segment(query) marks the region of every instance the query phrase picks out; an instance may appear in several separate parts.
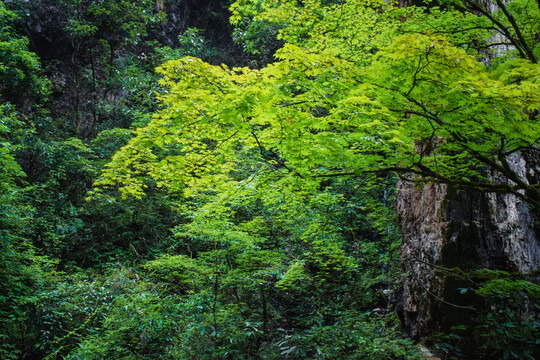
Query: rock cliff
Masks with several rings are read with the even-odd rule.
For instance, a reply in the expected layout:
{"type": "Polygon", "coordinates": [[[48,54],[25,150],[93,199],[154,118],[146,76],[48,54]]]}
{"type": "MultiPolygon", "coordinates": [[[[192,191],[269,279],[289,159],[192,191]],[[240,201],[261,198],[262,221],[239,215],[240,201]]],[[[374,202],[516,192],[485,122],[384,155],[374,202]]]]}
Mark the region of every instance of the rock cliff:
{"type": "MultiPolygon", "coordinates": [[[[482,193],[442,184],[417,185],[401,180],[397,197],[397,212],[403,238],[402,251],[403,268],[406,273],[401,299],[401,313],[406,331],[414,338],[420,340],[439,332],[449,332],[452,326],[457,325],[456,319],[463,319],[466,314],[471,318],[481,305],[473,294],[462,294],[463,284],[455,277],[445,273],[444,268],[458,268],[467,271],[484,268],[514,272],[527,273],[538,269],[540,265],[540,224],[538,211],[512,194],[482,193]]],[[[513,155],[511,163],[512,168],[531,183],[538,182],[540,171],[540,160],[537,154],[513,155]]],[[[491,179],[503,181],[497,173],[489,173],[491,179]]]]}

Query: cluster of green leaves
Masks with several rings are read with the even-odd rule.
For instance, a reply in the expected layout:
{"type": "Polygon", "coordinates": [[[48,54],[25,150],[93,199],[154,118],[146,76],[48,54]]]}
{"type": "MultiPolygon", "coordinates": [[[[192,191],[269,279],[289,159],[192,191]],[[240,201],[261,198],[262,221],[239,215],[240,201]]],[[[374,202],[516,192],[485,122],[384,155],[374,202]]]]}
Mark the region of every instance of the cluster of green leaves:
{"type": "MultiPolygon", "coordinates": [[[[197,320],[196,335],[210,333],[217,338],[195,337],[178,347],[178,357],[192,357],[190,344],[205,344],[195,350],[209,357],[224,356],[239,346],[248,355],[253,344],[239,334],[234,339],[243,339],[241,344],[225,345],[219,333],[231,336],[229,325],[239,320],[247,298],[263,304],[266,299],[277,299],[284,304],[301,303],[303,308],[280,310],[280,304],[261,305],[258,317],[243,316],[250,325],[257,324],[262,337],[258,344],[267,344],[265,332],[273,330],[265,318],[270,312],[282,314],[286,336],[271,335],[283,348],[283,355],[302,357],[377,357],[375,341],[356,347],[364,336],[351,319],[363,319],[348,306],[353,303],[372,304],[369,288],[382,280],[370,272],[373,264],[361,270],[361,261],[353,256],[354,244],[343,229],[336,228],[328,209],[343,215],[350,209],[339,184],[344,181],[360,182],[359,188],[371,189],[391,171],[417,182],[435,181],[486,191],[511,193],[535,207],[540,205],[539,186],[512,169],[511,162],[516,151],[538,153],[540,93],[537,38],[523,34],[537,31],[538,8],[531,2],[515,2],[483,17],[466,5],[456,4],[441,8],[412,7],[403,9],[384,1],[243,1],[232,4],[233,20],[252,51],[258,44],[250,40],[261,26],[276,32],[284,44],[276,53],[274,62],[261,69],[218,67],[191,56],[171,61],[158,68],[163,89],[160,99],[163,106],[146,126],[137,129],[129,143],[116,153],[96,183],[95,197],[117,189],[122,198],[141,198],[147,192],[161,187],[177,198],[187,223],[178,227],[178,251],[190,257],[180,257],[186,268],[208,273],[205,287],[193,289],[183,274],[177,278],[181,290],[197,294],[206,291],[207,311],[197,320]],[[490,65],[485,58],[493,29],[504,34],[514,47],[490,65]],[[327,337],[333,331],[340,340],[326,346],[327,337]],[[338,309],[328,303],[330,298],[339,298],[338,309]],[[234,290],[229,294],[218,291],[227,286],[234,290]],[[501,174],[496,177],[486,176],[486,170],[501,174]],[[273,224],[280,224],[276,235],[273,224]]],[[[362,196],[374,213],[385,197],[362,196]]],[[[372,241],[357,246],[373,260],[372,241]]],[[[484,338],[487,348],[498,340],[490,335],[484,338]]],[[[389,225],[388,218],[377,214],[380,223],[389,225]]]]}
{"type": "MultiPolygon", "coordinates": [[[[510,168],[508,159],[517,151],[524,149],[534,151],[539,135],[539,129],[533,113],[539,106],[538,66],[527,59],[511,59],[496,67],[487,67],[464,49],[457,47],[445,37],[427,32],[401,36],[396,24],[396,16],[386,15],[390,24],[380,25],[378,12],[351,2],[354,11],[374,19],[356,24],[371,34],[373,23],[384,28],[375,38],[357,39],[358,44],[370,42],[372,48],[361,52],[328,38],[324,27],[307,40],[307,46],[298,45],[297,35],[282,34],[285,40],[294,39],[275,54],[278,61],[260,70],[209,65],[195,58],[186,58],[169,62],[159,69],[163,76],[162,85],[167,89],[161,99],[165,107],[113,160],[101,184],[121,183],[123,192],[138,196],[142,194],[140,175],[153,177],[158,185],[177,190],[185,187],[192,194],[196,189],[231,184],[228,179],[240,158],[237,153],[253,154],[253,174],[260,172],[279,177],[274,169],[280,168],[285,177],[310,179],[314,184],[325,177],[394,170],[422,175],[424,179],[451,183],[491,191],[510,192],[534,205],[538,202],[538,189],[510,168]],[[499,171],[513,183],[493,183],[477,169],[486,166],[499,171]]],[[[309,20],[301,20],[302,24],[312,29],[309,20]]],[[[348,35],[340,33],[339,39],[349,39],[348,35]]],[[[335,5],[329,8],[337,11],[343,7],[335,5]]]]}
{"type": "Polygon", "coordinates": [[[15,157],[20,149],[20,141],[27,134],[33,133],[33,128],[28,126],[26,119],[9,100],[17,101],[17,95],[33,97],[38,100],[48,92],[48,81],[40,75],[41,68],[36,56],[27,49],[28,40],[11,32],[16,14],[6,9],[3,2],[0,6],[0,159],[0,285],[0,357],[7,359],[16,359],[29,341],[28,326],[31,321],[31,312],[34,302],[33,296],[35,289],[47,282],[51,264],[43,257],[37,255],[33,244],[28,237],[35,210],[31,205],[25,180],[26,175],[15,157]]]}
{"type": "Polygon", "coordinates": [[[56,6],[63,14],[62,18],[66,19],[65,28],[73,38],[80,39],[89,39],[98,40],[101,36],[105,36],[109,41],[113,40],[119,45],[122,43],[131,43],[136,44],[144,37],[148,34],[149,24],[154,24],[162,20],[165,15],[162,11],[154,12],[154,2],[150,0],[140,0],[135,2],[124,0],[116,1],[102,0],[98,1],[58,0],[47,0],[51,5],[56,6]]]}
{"type": "Polygon", "coordinates": [[[446,275],[459,280],[463,287],[453,290],[459,293],[461,298],[467,298],[467,303],[472,304],[477,308],[470,319],[455,318],[450,332],[446,334],[442,333],[433,336],[429,341],[449,359],[465,359],[469,358],[488,359],[536,359],[540,355],[538,350],[540,331],[540,323],[537,316],[540,309],[538,303],[540,296],[540,287],[534,282],[538,272],[524,273],[511,273],[499,270],[482,269],[466,273],[459,269],[446,269],[440,268],[446,275]],[[473,338],[473,341],[464,341],[464,337],[473,338]]]}
{"type": "MultiPolygon", "coordinates": [[[[95,281],[84,275],[76,275],[81,270],[75,266],[107,268],[110,262],[136,262],[166,248],[172,227],[179,222],[168,197],[156,193],[154,200],[136,201],[96,201],[87,203],[83,200],[96,175],[112,154],[133,136],[128,128],[135,118],[141,127],[150,112],[155,111],[155,92],[158,87],[153,67],[164,61],[170,49],[141,56],[141,44],[151,28],[164,14],[154,14],[153,1],[133,2],[36,1],[32,2],[1,2],[0,8],[0,281],[2,288],[0,295],[0,358],[11,359],[29,357],[42,358],[55,351],[62,355],[80,342],[78,338],[89,329],[100,326],[105,308],[92,312],[94,302],[101,306],[114,297],[87,299],[80,293],[93,288],[95,281]],[[65,42],[67,54],[57,54],[55,49],[46,49],[45,57],[61,56],[50,62],[44,71],[37,55],[28,48],[31,43],[36,51],[36,43],[19,34],[35,35],[36,24],[54,41],[65,42]],[[82,134],[79,129],[95,115],[99,123],[93,123],[93,131],[82,134]],[[44,74],[58,76],[56,68],[66,72],[52,84],[44,74]],[[48,11],[53,11],[56,16],[44,19],[48,11]],[[60,269],[69,269],[69,274],[59,274],[60,269]],[[59,113],[62,108],[62,117],[52,118],[59,113]],[[71,298],[62,292],[73,292],[71,298]],[[67,57],[70,63],[61,63],[67,57]]],[[[202,52],[207,43],[197,49],[202,52]]],[[[108,282],[103,292],[112,285],[108,282]]]]}
{"type": "MultiPolygon", "coordinates": [[[[382,185],[395,180],[391,178],[365,178],[363,182],[340,180],[328,182],[323,189],[303,190],[299,188],[285,193],[275,191],[275,187],[265,188],[245,187],[234,195],[215,193],[192,197],[180,203],[180,209],[186,216],[185,222],[175,228],[175,240],[170,249],[174,255],[161,255],[157,259],[144,263],[138,275],[152,288],[153,300],[133,297],[125,310],[120,308],[105,314],[104,327],[96,328],[93,335],[82,337],[80,345],[85,351],[76,348],[68,357],[94,354],[95,359],[113,357],[147,358],[149,349],[141,337],[151,337],[154,354],[167,359],[259,358],[324,359],[397,359],[414,358],[417,352],[412,343],[401,336],[397,318],[389,310],[392,304],[387,294],[396,288],[399,275],[397,261],[399,244],[396,229],[392,227],[392,195],[385,193],[382,185]],[[136,321],[124,319],[131,306],[141,309],[136,321]],[[147,303],[146,311],[139,307],[147,303]]],[[[243,169],[239,169],[237,176],[242,176],[243,169]]]]}
{"type": "MultiPolygon", "coordinates": [[[[531,1],[517,0],[490,14],[472,3],[400,8],[386,1],[334,0],[278,1],[238,0],[231,8],[236,40],[268,66],[258,69],[208,65],[218,53],[196,28],[180,34],[178,50],[151,41],[151,28],[165,17],[151,2],[44,0],[37,2],[10,2],[8,6],[32,13],[40,6],[57,8],[59,16],[42,24],[55,29],[74,46],[69,57],[74,69],[71,86],[74,113],[56,120],[39,104],[50,93],[37,56],[27,49],[29,41],[12,30],[16,15],[0,3],[0,213],[0,279],[3,285],[0,295],[1,356],[7,359],[25,356],[76,359],[208,359],[223,358],[246,359],[407,359],[418,355],[412,343],[402,337],[389,294],[397,287],[399,238],[393,211],[394,172],[412,174],[410,180],[447,182],[489,191],[511,192],[536,207],[539,189],[509,167],[509,160],[517,151],[537,152],[539,132],[538,10],[531,1]],[[493,28],[514,46],[488,68],[485,51],[493,45],[493,28]],[[21,93],[35,100],[25,117],[13,104],[21,93]],[[494,184],[479,168],[488,166],[508,179],[494,184]],[[59,265],[36,253],[36,244],[40,252],[61,260],[59,265]],[[93,267],[95,271],[83,271],[75,266],[93,267]],[[96,189],[86,193],[97,176],[96,189]]],[[[476,290],[497,307],[478,321],[478,337],[485,340],[477,354],[486,357],[533,356],[538,324],[510,306],[525,297],[537,298],[537,288],[525,281],[501,281],[501,275],[476,290]]]]}
{"type": "Polygon", "coordinates": [[[90,359],[129,358],[133,359],[154,358],[162,354],[170,341],[170,337],[178,330],[176,322],[176,306],[170,301],[158,297],[158,293],[154,292],[149,283],[142,281],[133,269],[117,265],[99,272],[80,271],[74,274],[58,274],[53,288],[44,289],[38,293],[41,331],[42,335],[38,346],[43,352],[46,359],[64,358],[73,359],[90,359]]]}
{"type": "Polygon", "coordinates": [[[258,191],[246,192],[241,199],[228,198],[226,204],[202,200],[198,202],[200,214],[190,212],[191,220],[175,228],[176,239],[170,251],[178,255],[162,255],[138,268],[127,268],[117,264],[99,271],[80,271],[74,274],[56,272],[33,296],[36,314],[32,326],[26,329],[29,340],[39,331],[41,335],[34,351],[46,358],[89,359],[127,358],[132,359],[174,359],[255,358],[276,359],[286,358],[355,359],[359,358],[388,359],[414,358],[416,351],[412,343],[401,336],[395,314],[389,313],[390,301],[386,292],[396,287],[398,246],[396,230],[391,228],[391,195],[386,194],[381,186],[368,184],[395,180],[378,178],[360,185],[354,181],[338,181],[326,184],[324,191],[278,194],[270,201],[258,191]],[[372,208],[379,211],[377,215],[371,213],[372,208]],[[219,207],[218,214],[210,210],[219,207]]]}
{"type": "Polygon", "coordinates": [[[28,39],[17,34],[13,29],[13,21],[18,17],[15,13],[7,9],[3,2],[0,6],[0,23],[2,26],[0,30],[0,93],[3,99],[1,100],[12,99],[26,96],[38,99],[49,94],[49,81],[41,75],[41,65],[36,55],[28,50],[28,39]]]}
{"type": "Polygon", "coordinates": [[[26,99],[19,110],[27,113],[24,125],[28,130],[10,139],[18,163],[27,175],[26,201],[35,211],[27,235],[43,253],[55,258],[61,258],[63,264],[74,261],[85,266],[118,257],[129,258],[141,256],[164,246],[155,244],[165,242],[174,217],[170,209],[170,203],[164,196],[157,196],[155,201],[97,202],[85,203],[84,199],[97,173],[115,151],[126,143],[131,137],[130,125],[141,126],[148,122],[149,114],[156,109],[155,93],[158,86],[153,67],[163,62],[172,49],[156,52],[150,47],[147,55],[146,38],[152,34],[153,27],[164,18],[163,12],[155,12],[153,1],[139,1],[134,4],[126,1],[79,1],[46,0],[35,2],[10,2],[2,5],[2,42],[11,53],[1,56],[2,70],[20,73],[19,77],[6,72],[6,79],[26,79],[26,82],[13,83],[10,89],[2,89],[2,100],[10,100],[19,106],[19,99],[26,99]],[[47,71],[55,77],[53,91],[38,91],[37,86],[50,84],[41,69],[38,57],[27,49],[28,39],[17,34],[16,27],[32,35],[37,23],[44,33],[50,34],[53,42],[64,38],[66,45],[65,54],[56,54],[53,48],[45,51],[45,57],[60,56],[57,60],[50,61],[47,71]],[[47,11],[53,11],[57,17],[45,18],[47,11]],[[23,19],[18,19],[14,11],[25,14],[23,19]],[[30,60],[14,62],[14,58],[30,60]],[[63,76],[58,75],[58,71],[66,72],[63,76]],[[50,95],[48,103],[45,95],[50,95]]]}
{"type": "Polygon", "coordinates": [[[511,274],[507,272],[488,270],[475,271],[472,275],[478,284],[474,290],[476,294],[481,296],[484,301],[489,304],[488,310],[480,313],[477,320],[479,324],[475,332],[482,340],[482,344],[477,350],[480,358],[525,359],[531,360],[540,356],[539,348],[540,342],[540,322],[535,315],[540,311],[538,303],[540,296],[540,286],[530,281],[534,278],[526,274],[511,274]]]}

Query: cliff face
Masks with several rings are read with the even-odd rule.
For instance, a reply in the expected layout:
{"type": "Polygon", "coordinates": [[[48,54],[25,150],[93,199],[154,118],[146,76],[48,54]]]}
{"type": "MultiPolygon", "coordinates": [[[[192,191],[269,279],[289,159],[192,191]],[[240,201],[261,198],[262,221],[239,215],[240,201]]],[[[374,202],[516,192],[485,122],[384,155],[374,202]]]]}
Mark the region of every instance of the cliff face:
{"type": "MultiPolygon", "coordinates": [[[[472,294],[461,294],[463,285],[454,277],[448,276],[440,269],[458,267],[465,271],[485,268],[508,271],[527,272],[538,269],[540,265],[540,224],[538,212],[534,212],[528,204],[510,194],[482,193],[454,188],[448,185],[433,184],[415,187],[412,183],[401,181],[399,185],[397,200],[397,212],[403,238],[402,257],[404,270],[407,274],[404,280],[401,302],[401,311],[406,331],[415,338],[421,340],[434,333],[448,331],[454,325],[459,325],[455,320],[474,315],[473,307],[482,306],[472,294]]],[[[514,155],[511,164],[514,170],[531,182],[537,182],[540,171],[539,156],[514,155]]],[[[496,173],[490,173],[491,179],[503,181],[496,173]]]]}
{"type": "MultiPolygon", "coordinates": [[[[453,326],[464,325],[464,321],[469,321],[467,345],[471,348],[476,346],[473,334],[479,323],[474,322],[479,313],[486,313],[497,310],[467,288],[472,284],[444,269],[456,268],[468,272],[484,268],[511,272],[528,273],[540,269],[540,209],[532,206],[514,195],[497,193],[484,193],[443,184],[416,185],[402,180],[398,185],[397,204],[398,219],[402,235],[402,263],[405,274],[400,301],[400,311],[405,329],[411,337],[422,341],[437,333],[451,333],[453,326]]],[[[509,167],[527,184],[538,184],[540,177],[540,149],[534,148],[526,152],[509,155],[507,159],[509,167]]],[[[514,49],[515,39],[509,40],[499,31],[495,31],[489,42],[495,45],[487,49],[483,61],[487,66],[495,59],[514,49]]],[[[498,10],[498,3],[480,0],[470,1],[472,12],[479,15],[492,14],[498,10]]],[[[513,183],[499,173],[485,169],[484,176],[492,183],[513,183]]],[[[521,304],[520,314],[526,314],[532,307],[527,304],[521,304]]],[[[536,276],[526,278],[539,284],[540,278],[536,276]]],[[[537,198],[537,194],[525,194],[530,197],[537,198]]]]}

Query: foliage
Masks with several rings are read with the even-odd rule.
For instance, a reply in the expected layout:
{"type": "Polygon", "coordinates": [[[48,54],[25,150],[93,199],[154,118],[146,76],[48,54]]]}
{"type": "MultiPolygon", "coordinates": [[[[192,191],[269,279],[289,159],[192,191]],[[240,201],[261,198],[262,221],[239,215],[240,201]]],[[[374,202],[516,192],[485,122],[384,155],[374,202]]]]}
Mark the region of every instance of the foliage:
{"type": "Polygon", "coordinates": [[[39,321],[36,325],[40,328],[41,334],[37,347],[41,352],[43,358],[51,359],[73,355],[74,358],[107,358],[107,352],[115,357],[120,357],[141,350],[158,350],[149,344],[149,349],[139,345],[137,341],[150,342],[152,329],[167,326],[164,318],[159,318],[160,308],[156,305],[155,296],[148,289],[145,283],[141,281],[132,269],[117,266],[102,273],[82,271],[72,275],[58,274],[51,286],[42,289],[36,294],[39,302],[38,315],[39,321]],[[99,343],[93,343],[98,332],[101,336],[99,343]],[[150,318],[144,319],[143,314],[150,314],[150,318]]]}
{"type": "Polygon", "coordinates": [[[207,61],[213,58],[217,55],[217,50],[213,48],[209,40],[205,39],[200,29],[194,28],[188,28],[184,33],[178,36],[179,47],[173,50],[169,47],[162,47],[156,49],[157,54],[160,55],[157,65],[160,65],[167,61],[177,59],[186,56],[192,56],[204,59],[207,61]]]}
{"type": "MultiPolygon", "coordinates": [[[[138,129],[128,144],[116,153],[96,184],[95,195],[117,188],[123,198],[140,198],[152,187],[164,188],[178,200],[188,222],[178,227],[178,250],[214,268],[214,289],[206,295],[209,309],[222,308],[224,318],[206,312],[197,333],[213,320],[216,339],[196,351],[207,349],[207,357],[225,356],[221,335],[232,336],[226,324],[238,322],[237,311],[218,290],[231,280],[241,300],[243,292],[237,289],[241,283],[251,298],[267,299],[252,286],[228,274],[244,274],[254,283],[276,284],[271,297],[287,304],[300,304],[282,313],[294,335],[285,355],[315,357],[316,351],[302,343],[303,330],[326,338],[325,327],[340,321],[328,299],[339,297],[341,310],[358,301],[362,307],[377,301],[372,289],[382,283],[374,259],[378,241],[351,241],[334,217],[344,216],[348,205],[339,181],[361,182],[364,189],[377,189],[377,182],[395,172],[409,180],[441,182],[483,191],[511,193],[534,206],[540,205],[537,184],[514,171],[510,165],[517,151],[537,153],[539,134],[537,111],[540,105],[539,69],[534,56],[525,49],[536,46],[532,37],[519,39],[515,17],[528,26],[539,10],[527,3],[501,4],[499,18],[464,14],[461,7],[436,8],[414,7],[403,10],[385,2],[326,2],[313,0],[301,4],[295,1],[269,2],[242,1],[233,5],[233,23],[245,28],[248,38],[263,22],[275,24],[284,45],[275,54],[276,61],[261,69],[216,67],[193,57],[169,61],[160,67],[163,107],[146,126],[138,129]],[[489,28],[516,28],[510,36],[517,48],[488,66],[484,49],[491,46],[489,28]],[[354,246],[367,257],[365,265],[350,255],[354,246]],[[279,224],[278,234],[265,226],[279,224]],[[249,263],[242,261],[243,254],[254,260],[249,263]],[[432,19],[436,25],[436,32],[428,27],[432,19]],[[498,177],[486,176],[497,171],[498,177]],[[313,314],[306,318],[297,314],[313,314]]],[[[371,209],[384,202],[383,196],[361,196],[371,209]]],[[[532,330],[508,336],[522,339],[529,350],[532,330]]],[[[498,337],[488,330],[483,339],[487,349],[497,342],[498,337]]],[[[246,320],[271,331],[265,317],[246,320]]],[[[277,312],[279,307],[271,302],[262,313],[277,312]]],[[[350,348],[344,347],[335,356],[348,356],[350,348]]],[[[387,223],[387,217],[382,216],[370,226],[387,223]]],[[[383,244],[386,253],[393,248],[392,241],[383,244]]],[[[331,357],[333,349],[325,348],[323,357],[331,357]]],[[[244,343],[238,345],[247,353],[252,350],[244,343]]],[[[344,331],[339,340],[352,341],[344,331]]],[[[204,340],[188,337],[193,344],[204,340]]],[[[493,324],[488,316],[483,324],[493,324]]],[[[366,351],[375,343],[361,347],[366,351]]]]}
{"type": "Polygon", "coordinates": [[[535,282],[536,273],[511,273],[499,270],[481,269],[466,273],[458,269],[449,269],[439,268],[445,274],[460,280],[464,287],[458,289],[461,297],[466,297],[469,304],[474,304],[475,308],[474,316],[468,319],[457,318],[453,320],[455,324],[448,333],[440,333],[431,337],[430,342],[449,359],[466,359],[470,358],[485,359],[534,359],[538,357],[538,340],[540,325],[538,318],[538,299],[540,295],[540,288],[535,282]]]}
{"type": "MultiPolygon", "coordinates": [[[[183,208],[192,220],[176,229],[177,244],[175,250],[186,255],[161,257],[144,265],[161,292],[174,298],[182,312],[180,328],[185,330],[179,333],[170,351],[173,358],[214,358],[218,357],[253,358],[264,352],[266,358],[351,358],[365,357],[385,359],[396,358],[413,358],[415,351],[411,344],[401,338],[394,322],[384,309],[380,315],[370,313],[370,308],[390,306],[382,291],[396,286],[388,283],[398,275],[388,254],[396,250],[394,230],[386,226],[378,226],[376,220],[388,225],[391,210],[380,204],[379,216],[363,216],[362,202],[377,201],[379,186],[336,180],[327,184],[324,192],[291,192],[284,195],[260,187],[244,189],[223,199],[220,194],[194,197],[190,200],[192,205],[183,208]],[[370,236],[369,240],[356,236],[370,236]]],[[[367,184],[382,179],[366,179],[367,184]]]]}
{"type": "Polygon", "coordinates": [[[39,99],[48,95],[49,91],[50,82],[41,75],[41,65],[37,56],[28,50],[29,43],[28,39],[17,34],[13,29],[13,21],[18,17],[15,13],[7,9],[3,2],[0,7],[0,95],[4,100],[20,102],[20,97],[26,96],[39,99]]]}
{"type": "Polygon", "coordinates": [[[483,339],[483,344],[479,350],[479,356],[483,358],[526,359],[535,359],[540,355],[538,350],[540,331],[540,322],[533,314],[539,311],[538,300],[540,296],[540,286],[524,279],[511,277],[508,273],[497,271],[484,271],[474,274],[486,280],[474,291],[479,295],[485,298],[491,306],[490,310],[480,314],[480,324],[477,330],[479,334],[483,339]],[[526,308],[530,308],[527,312],[526,308]]]}
{"type": "MultiPolygon", "coordinates": [[[[337,31],[329,38],[325,29],[314,30],[306,45],[299,43],[298,34],[287,33],[313,27],[309,20],[299,20],[302,25],[292,26],[280,35],[289,42],[275,54],[279,61],[260,70],[209,65],[193,57],[170,61],[160,68],[166,93],[161,97],[165,107],[113,160],[114,173],[106,172],[102,184],[121,183],[123,194],[142,195],[142,182],[134,176],[147,175],[177,191],[186,186],[190,193],[218,183],[231,185],[228,174],[237,166],[238,151],[251,155],[253,172],[276,178],[278,168],[284,177],[298,177],[319,183],[325,177],[394,170],[421,175],[423,180],[446,182],[491,191],[510,192],[535,206],[539,194],[535,186],[512,170],[509,164],[512,154],[522,149],[534,152],[539,133],[533,110],[539,107],[538,66],[527,59],[511,59],[494,68],[488,68],[464,50],[455,46],[443,36],[429,33],[402,36],[395,30],[396,20],[390,7],[385,13],[383,28],[375,38],[358,39],[359,45],[369,41],[373,47],[354,56],[349,55],[353,50],[337,41],[348,36],[337,31]],[[479,169],[488,167],[499,172],[512,182],[492,183],[479,169]],[[169,176],[173,167],[178,176],[169,176]]],[[[361,34],[373,33],[374,20],[360,22],[356,15],[360,9],[366,10],[365,15],[372,18],[379,13],[353,2],[346,4],[356,10],[349,20],[359,22],[347,28],[362,28],[361,34]]],[[[320,15],[315,6],[295,8],[309,19],[320,15]]],[[[273,16],[290,14],[283,9],[271,7],[273,16]]],[[[336,12],[342,7],[320,5],[321,9],[336,12]]]]}
{"type": "MultiPolygon", "coordinates": [[[[92,359],[284,359],[413,359],[419,356],[414,344],[402,336],[392,303],[400,275],[399,242],[393,203],[397,176],[417,182],[436,181],[486,191],[512,193],[534,207],[540,205],[538,185],[509,166],[517,152],[538,153],[539,125],[538,10],[531,1],[517,0],[490,13],[472,2],[403,7],[381,0],[236,1],[230,6],[235,40],[261,63],[250,63],[259,69],[209,65],[224,55],[203,35],[205,29],[187,28],[170,47],[160,43],[155,27],[165,18],[163,1],[42,0],[0,3],[0,282],[1,358],[92,359]],[[18,28],[40,39],[42,31],[68,47],[45,52],[54,86],[43,76],[39,59],[27,46],[40,42],[22,37],[18,28]],[[499,40],[513,45],[493,59],[499,40]],[[57,18],[38,18],[44,9],[53,10],[57,18]],[[506,37],[502,40],[492,37],[494,29],[506,37]]],[[[446,351],[468,351],[480,358],[535,357],[538,322],[517,305],[533,306],[540,290],[527,278],[486,271],[470,277],[475,296],[487,305],[473,322],[478,349],[458,349],[462,327],[442,337],[446,351]]]]}
{"type": "MultiPolygon", "coordinates": [[[[7,359],[28,357],[43,358],[45,352],[51,350],[55,341],[64,337],[64,329],[69,331],[85,324],[86,316],[96,316],[85,309],[77,309],[76,302],[86,303],[75,296],[64,303],[57,301],[58,291],[79,291],[68,284],[72,279],[59,278],[58,270],[68,267],[74,274],[80,270],[72,264],[87,266],[101,262],[102,268],[110,258],[132,261],[161,247],[172,225],[163,219],[170,216],[169,204],[161,198],[142,207],[138,203],[121,204],[112,212],[107,203],[95,203],[89,206],[84,203],[85,193],[90,187],[96,172],[114,151],[125,143],[117,135],[129,140],[129,131],[120,129],[106,133],[91,143],[69,136],[75,133],[67,125],[69,114],[53,119],[59,107],[66,106],[63,99],[58,100],[58,90],[68,92],[70,73],[65,74],[63,85],[55,84],[54,93],[49,92],[50,82],[43,74],[51,72],[51,66],[43,71],[38,57],[27,49],[31,43],[35,51],[36,42],[20,35],[21,21],[32,21],[46,9],[55,9],[60,2],[4,2],[0,4],[0,211],[0,274],[2,289],[0,296],[0,321],[2,326],[0,356],[7,359]],[[145,219],[151,219],[156,226],[142,227],[141,222],[150,223],[145,219]],[[7,6],[24,15],[18,17],[7,6]],[[47,102],[47,96],[61,104],[47,102]],[[145,215],[137,216],[137,210],[145,215]]],[[[81,44],[96,44],[95,52],[90,52],[96,61],[93,65],[103,64],[99,71],[109,71],[107,55],[114,53],[108,42],[94,37],[100,32],[82,34],[80,26],[70,44],[74,44],[79,52],[81,44]]],[[[112,107],[103,100],[103,114],[123,112],[128,116],[112,116],[131,122],[134,113],[145,113],[153,110],[150,101],[137,108],[131,103],[123,107],[112,107]]],[[[66,23],[65,13],[59,10],[54,18],[38,19],[38,23],[53,39],[66,23]],[[61,27],[49,27],[56,21],[63,23],[61,27]]],[[[85,21],[96,21],[112,44],[121,32],[108,30],[103,13],[99,14],[94,11],[92,16],[86,15],[85,21]],[[98,14],[101,19],[89,19],[98,14]]],[[[97,72],[90,67],[78,70],[79,81],[98,82],[97,72]]],[[[140,19],[148,18],[141,8],[125,2],[119,5],[136,10],[132,15],[140,19]]],[[[78,58],[79,53],[70,58],[70,64],[77,65],[87,60],[86,55],[78,58]]],[[[120,12],[115,12],[113,20],[128,26],[119,16],[120,12]]],[[[140,39],[139,29],[134,28],[133,40],[140,39]]],[[[34,34],[35,24],[24,33],[34,34]]],[[[146,82],[142,87],[152,88],[151,80],[146,82]]],[[[146,74],[138,69],[136,76],[141,77],[146,74]]],[[[76,11],[81,11],[83,3],[68,5],[80,6],[76,11]]],[[[78,82],[77,92],[85,86],[78,82]]],[[[141,26],[146,27],[146,20],[141,20],[141,26]]],[[[119,2],[109,2],[115,8],[119,2]]],[[[67,345],[75,343],[70,337],[67,345]]]]}
{"type": "Polygon", "coordinates": [[[51,263],[47,259],[36,254],[35,248],[28,238],[28,228],[31,224],[35,210],[29,203],[27,192],[23,182],[25,175],[15,158],[14,152],[17,148],[8,141],[20,137],[23,127],[18,114],[9,103],[0,105],[0,214],[0,280],[1,286],[0,293],[0,323],[2,330],[0,334],[1,343],[0,348],[0,357],[7,359],[17,359],[31,340],[33,333],[31,326],[32,311],[35,301],[33,296],[35,289],[46,284],[50,274],[51,263]]]}

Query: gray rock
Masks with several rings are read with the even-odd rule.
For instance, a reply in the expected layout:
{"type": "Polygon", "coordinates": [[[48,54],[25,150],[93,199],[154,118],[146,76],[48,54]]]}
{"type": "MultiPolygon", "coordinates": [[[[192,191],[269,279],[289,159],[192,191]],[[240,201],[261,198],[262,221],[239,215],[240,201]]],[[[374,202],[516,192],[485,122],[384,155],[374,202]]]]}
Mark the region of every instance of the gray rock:
{"type": "MultiPolygon", "coordinates": [[[[418,187],[409,182],[400,181],[397,197],[397,213],[403,239],[402,248],[402,260],[405,273],[400,301],[400,309],[406,331],[414,338],[421,340],[437,332],[446,331],[474,312],[471,307],[476,306],[472,298],[461,293],[459,280],[454,276],[446,276],[442,268],[458,268],[467,271],[483,268],[521,272],[528,272],[538,269],[540,265],[540,224],[538,212],[534,212],[528,204],[511,194],[489,193],[460,189],[444,184],[431,184],[418,187]]],[[[524,178],[538,183],[540,171],[539,160],[531,156],[516,154],[509,159],[510,166],[524,178]]],[[[494,181],[505,181],[502,177],[495,173],[486,174],[494,181]]]]}

